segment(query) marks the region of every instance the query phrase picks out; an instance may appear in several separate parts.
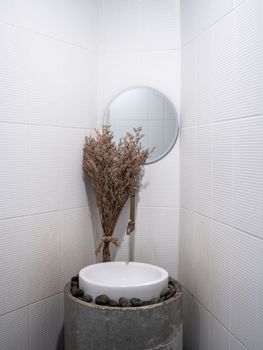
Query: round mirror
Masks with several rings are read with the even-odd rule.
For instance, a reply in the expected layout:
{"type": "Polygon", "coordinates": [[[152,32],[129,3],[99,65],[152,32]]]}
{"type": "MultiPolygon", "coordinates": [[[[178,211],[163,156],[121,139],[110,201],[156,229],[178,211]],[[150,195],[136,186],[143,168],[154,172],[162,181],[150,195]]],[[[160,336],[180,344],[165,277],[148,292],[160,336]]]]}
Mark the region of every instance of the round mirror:
{"type": "Polygon", "coordinates": [[[174,106],[168,98],[159,91],[148,87],[135,87],[124,91],[114,98],[106,110],[104,117],[104,125],[110,125],[116,142],[128,132],[131,132],[135,128],[142,127],[142,132],[144,136],[142,140],[142,146],[145,148],[154,149],[146,164],[155,162],[165,156],[171,149],[175,143],[178,135],[179,128],[177,112],[174,106]]]}

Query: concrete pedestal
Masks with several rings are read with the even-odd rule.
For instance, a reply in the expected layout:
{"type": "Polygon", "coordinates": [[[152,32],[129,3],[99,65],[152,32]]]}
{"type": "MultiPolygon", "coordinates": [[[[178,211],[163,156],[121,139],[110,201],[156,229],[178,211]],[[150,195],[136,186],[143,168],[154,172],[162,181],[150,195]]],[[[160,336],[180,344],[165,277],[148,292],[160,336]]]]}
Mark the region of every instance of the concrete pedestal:
{"type": "Polygon", "coordinates": [[[65,286],[65,349],[68,350],[182,350],[182,333],[183,329],[182,318],[182,290],[179,284],[175,296],[165,301],[158,304],[148,306],[127,308],[99,306],[92,303],[88,304],[72,296],[70,290],[70,283],[65,286]]]}

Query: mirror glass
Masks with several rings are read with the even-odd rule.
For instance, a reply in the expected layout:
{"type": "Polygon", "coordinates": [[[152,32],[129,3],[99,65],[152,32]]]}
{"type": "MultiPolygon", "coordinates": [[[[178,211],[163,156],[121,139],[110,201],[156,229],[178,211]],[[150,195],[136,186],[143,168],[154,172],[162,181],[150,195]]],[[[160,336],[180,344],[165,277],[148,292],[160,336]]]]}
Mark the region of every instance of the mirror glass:
{"type": "Polygon", "coordinates": [[[148,159],[147,164],[152,163],[164,157],[171,149],[175,143],[178,135],[179,128],[177,112],[174,106],[168,98],[161,92],[152,88],[146,87],[135,87],[124,91],[114,98],[106,110],[104,117],[104,124],[111,126],[116,142],[128,132],[131,132],[135,128],[142,127],[142,132],[144,136],[142,140],[142,147],[152,149],[154,146],[154,150],[148,159]]]}

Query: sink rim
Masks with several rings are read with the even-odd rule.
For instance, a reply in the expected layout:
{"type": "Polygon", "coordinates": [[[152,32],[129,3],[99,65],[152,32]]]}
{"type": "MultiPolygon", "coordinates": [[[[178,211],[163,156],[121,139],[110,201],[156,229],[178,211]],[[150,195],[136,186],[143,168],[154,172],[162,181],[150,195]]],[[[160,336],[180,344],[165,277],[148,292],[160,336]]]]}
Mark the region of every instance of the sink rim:
{"type": "Polygon", "coordinates": [[[79,273],[79,278],[83,280],[87,283],[90,283],[96,285],[100,287],[115,288],[125,289],[130,288],[136,288],[150,286],[161,282],[167,279],[168,279],[169,275],[167,271],[164,269],[158,266],[151,264],[138,262],[134,262],[116,261],[118,262],[113,262],[97,263],[89,265],[81,269],[79,273]],[[119,284],[120,285],[94,281],[85,275],[86,271],[90,269],[90,270],[94,269],[98,266],[108,266],[113,264],[116,265],[121,265],[121,266],[130,264],[138,267],[138,272],[140,268],[140,267],[151,268],[149,269],[156,270],[161,273],[160,277],[152,280],[152,281],[141,283],[136,283],[123,285],[119,284]]]}

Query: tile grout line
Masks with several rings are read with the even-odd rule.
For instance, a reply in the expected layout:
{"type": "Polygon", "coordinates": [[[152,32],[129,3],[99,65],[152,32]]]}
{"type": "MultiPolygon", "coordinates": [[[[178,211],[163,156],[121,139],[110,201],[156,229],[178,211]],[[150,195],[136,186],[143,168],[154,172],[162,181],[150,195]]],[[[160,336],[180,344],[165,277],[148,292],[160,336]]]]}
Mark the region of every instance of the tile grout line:
{"type": "Polygon", "coordinates": [[[227,226],[235,230],[240,232],[241,233],[259,240],[262,241],[263,241],[263,238],[248,232],[231,225],[224,223],[208,216],[199,213],[194,210],[186,208],[181,206],[181,209],[183,209],[193,213],[199,216],[203,217],[220,224],[224,226],[227,226]]]}

